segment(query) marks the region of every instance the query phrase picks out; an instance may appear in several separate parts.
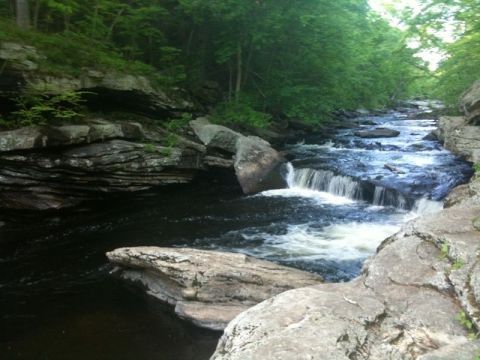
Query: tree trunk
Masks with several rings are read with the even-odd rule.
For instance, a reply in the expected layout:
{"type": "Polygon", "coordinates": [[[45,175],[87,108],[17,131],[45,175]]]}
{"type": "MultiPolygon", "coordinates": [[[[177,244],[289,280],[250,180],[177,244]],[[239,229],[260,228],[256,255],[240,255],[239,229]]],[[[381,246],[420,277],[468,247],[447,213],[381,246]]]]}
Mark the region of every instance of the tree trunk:
{"type": "Polygon", "coordinates": [[[237,101],[239,98],[242,85],[242,76],[243,76],[242,72],[243,70],[242,47],[240,42],[238,42],[237,51],[237,75],[235,93],[235,97],[237,101]]]}
{"type": "Polygon", "coordinates": [[[39,20],[41,0],[36,0],[35,3],[34,16],[33,25],[35,29],[38,29],[38,24],[39,20]]]}
{"type": "Polygon", "coordinates": [[[30,13],[28,0],[15,0],[16,18],[16,22],[18,26],[22,29],[26,29],[30,28],[30,13]]]}

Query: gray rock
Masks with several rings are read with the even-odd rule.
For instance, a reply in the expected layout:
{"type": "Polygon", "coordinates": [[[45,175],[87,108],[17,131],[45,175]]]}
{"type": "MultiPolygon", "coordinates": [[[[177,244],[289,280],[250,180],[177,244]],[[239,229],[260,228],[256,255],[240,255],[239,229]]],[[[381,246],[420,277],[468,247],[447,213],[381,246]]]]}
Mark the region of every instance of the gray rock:
{"type": "Polygon", "coordinates": [[[462,117],[441,117],[438,125],[439,127],[438,132],[439,140],[443,142],[445,148],[460,156],[462,156],[466,159],[475,163],[480,161],[480,127],[469,125],[466,118],[462,117]]]}
{"type": "Polygon", "coordinates": [[[10,131],[0,131],[0,152],[8,152],[13,151],[34,149],[43,147],[46,143],[44,136],[40,127],[28,127],[10,131]]]}
{"type": "Polygon", "coordinates": [[[277,151],[272,148],[268,142],[256,137],[241,137],[237,140],[236,147],[236,153],[234,166],[237,178],[245,194],[257,193],[266,190],[272,189],[285,188],[287,185],[283,175],[285,159],[277,151]]]}
{"type": "Polygon", "coordinates": [[[36,209],[41,210],[74,206],[86,200],[98,199],[107,194],[142,191],[157,186],[190,182],[198,170],[205,169],[201,153],[187,148],[167,148],[158,145],[137,143],[121,140],[112,140],[106,142],[90,144],[52,151],[32,152],[22,155],[0,154],[0,207],[20,209],[36,209]]]}
{"type": "Polygon", "coordinates": [[[212,124],[209,122],[207,118],[200,118],[189,122],[196,135],[207,147],[220,149],[232,153],[232,154],[236,152],[236,144],[238,139],[243,136],[243,135],[224,126],[212,124]]]}
{"type": "Polygon", "coordinates": [[[478,195],[470,196],[472,192],[480,193],[475,181],[466,193],[463,188],[457,195],[457,201],[448,208],[437,214],[425,216],[406,225],[402,231],[388,239],[380,246],[376,255],[366,263],[362,276],[347,284],[325,284],[289,291],[261,303],[239,315],[227,327],[211,360],[258,359],[367,359],[371,360],[400,359],[472,359],[478,355],[479,341],[473,342],[469,339],[469,331],[458,319],[458,315],[464,310],[478,331],[479,326],[480,268],[477,259],[480,248],[480,233],[474,229],[471,221],[480,215],[480,203],[478,195]]]}
{"type": "Polygon", "coordinates": [[[377,128],[372,130],[368,130],[356,131],[354,135],[363,138],[387,138],[396,137],[400,135],[400,132],[396,130],[385,128],[377,128]]]}
{"type": "Polygon", "coordinates": [[[465,113],[466,119],[469,124],[478,124],[480,121],[480,80],[478,80],[463,94],[460,100],[460,106],[461,110],[465,113]]]}
{"type": "Polygon", "coordinates": [[[123,248],[107,253],[107,257],[113,263],[122,267],[121,276],[127,279],[140,282],[148,289],[148,293],[163,301],[175,306],[175,312],[181,317],[194,323],[199,326],[215,330],[223,330],[232,319],[243,311],[260,302],[286,290],[320,283],[322,279],[317,275],[289,268],[265,261],[258,260],[242,254],[225,253],[182,248],[178,249],[149,247],[123,248]]]}

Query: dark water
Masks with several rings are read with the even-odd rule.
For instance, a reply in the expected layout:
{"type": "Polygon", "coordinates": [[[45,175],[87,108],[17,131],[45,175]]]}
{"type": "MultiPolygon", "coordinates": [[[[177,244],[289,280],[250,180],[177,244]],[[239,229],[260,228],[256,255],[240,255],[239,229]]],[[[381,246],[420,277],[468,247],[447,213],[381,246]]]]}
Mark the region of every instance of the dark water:
{"type": "Polygon", "coordinates": [[[291,188],[244,197],[232,180],[204,178],[193,185],[164,188],[151,193],[89,205],[69,212],[42,214],[0,214],[0,221],[6,223],[0,229],[0,359],[208,359],[214,350],[220,334],[201,330],[177,319],[168,307],[145,295],[137,288],[110,276],[104,253],[117,247],[147,245],[170,246],[190,246],[243,252],[320,273],[329,281],[347,281],[358,274],[364,261],[384,238],[396,232],[402,224],[424,212],[436,211],[442,206],[438,202],[454,185],[467,181],[470,175],[469,165],[440,148],[438,143],[422,139],[435,127],[431,120],[412,121],[397,114],[369,119],[401,131],[401,136],[391,139],[361,140],[352,135],[353,130],[341,130],[332,142],[313,136],[287,148],[295,159],[287,174],[291,188]],[[405,174],[395,174],[383,167],[385,163],[392,164],[405,174]]]}

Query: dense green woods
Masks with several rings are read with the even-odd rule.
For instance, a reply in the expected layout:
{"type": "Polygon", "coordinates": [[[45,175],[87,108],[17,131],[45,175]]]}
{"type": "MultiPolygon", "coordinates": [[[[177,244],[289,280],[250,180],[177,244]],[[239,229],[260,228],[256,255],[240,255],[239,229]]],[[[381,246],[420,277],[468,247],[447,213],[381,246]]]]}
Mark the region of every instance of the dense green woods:
{"type": "Polygon", "coordinates": [[[265,125],[272,117],[285,116],[309,122],[319,122],[335,109],[354,109],[358,107],[380,107],[411,95],[412,83],[425,74],[425,65],[406,44],[406,34],[393,27],[370,9],[366,0],[108,0],[18,0],[1,2],[1,17],[0,40],[19,40],[36,46],[47,54],[47,69],[53,72],[75,73],[86,67],[98,67],[146,74],[166,86],[179,85],[192,90],[209,81],[216,81],[222,89],[223,101],[217,106],[216,117],[235,117],[258,126],[265,125]],[[17,25],[12,24],[16,16],[17,25]]]}
{"type": "Polygon", "coordinates": [[[480,2],[476,0],[421,0],[423,8],[419,15],[415,17],[404,16],[404,20],[409,26],[409,35],[420,40],[425,48],[434,47],[438,48],[446,54],[445,58],[441,63],[439,68],[434,74],[434,79],[430,81],[432,95],[441,99],[451,106],[453,111],[456,110],[458,98],[475,80],[480,79],[480,2]]]}

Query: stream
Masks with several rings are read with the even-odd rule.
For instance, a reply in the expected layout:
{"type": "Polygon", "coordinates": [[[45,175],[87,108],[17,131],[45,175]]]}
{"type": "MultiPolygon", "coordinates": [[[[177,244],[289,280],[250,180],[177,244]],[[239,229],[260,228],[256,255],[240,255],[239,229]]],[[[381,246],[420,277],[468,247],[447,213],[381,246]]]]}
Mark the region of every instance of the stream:
{"type": "Polygon", "coordinates": [[[358,275],[365,260],[373,254],[382,240],[398,231],[404,223],[422,214],[438,211],[443,207],[441,201],[454,186],[467,182],[471,175],[471,166],[442,148],[437,141],[423,139],[436,127],[435,120],[414,120],[406,113],[391,112],[385,115],[358,119],[358,128],[337,129],[332,137],[313,135],[285,147],[291,161],[285,173],[289,186],[285,189],[268,191],[254,196],[244,196],[228,175],[218,177],[204,176],[191,185],[162,188],[155,191],[87,205],[73,210],[43,214],[27,213],[0,213],[0,351],[2,359],[105,359],[206,360],[214,351],[220,334],[199,329],[175,317],[171,310],[135,287],[110,275],[104,253],[117,247],[146,245],[167,246],[190,246],[199,248],[240,252],[321,274],[329,282],[347,281],[358,275]],[[401,131],[395,138],[365,139],[353,135],[356,130],[370,130],[379,126],[401,131]]]}

